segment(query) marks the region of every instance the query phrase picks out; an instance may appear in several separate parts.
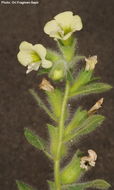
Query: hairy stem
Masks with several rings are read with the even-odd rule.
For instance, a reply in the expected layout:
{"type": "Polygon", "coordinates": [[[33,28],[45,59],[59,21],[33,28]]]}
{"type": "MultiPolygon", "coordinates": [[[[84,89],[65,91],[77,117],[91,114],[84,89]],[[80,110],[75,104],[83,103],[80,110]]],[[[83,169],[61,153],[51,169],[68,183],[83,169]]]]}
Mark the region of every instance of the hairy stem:
{"type": "Polygon", "coordinates": [[[56,157],[54,161],[54,176],[55,180],[56,190],[61,190],[60,174],[60,163],[61,159],[60,161],[61,155],[61,150],[63,137],[64,131],[64,126],[65,118],[64,120],[65,116],[65,111],[68,99],[69,87],[69,81],[68,83],[67,81],[66,86],[65,92],[62,105],[61,114],[60,120],[59,123],[59,134],[58,141],[57,150],[56,157]]]}

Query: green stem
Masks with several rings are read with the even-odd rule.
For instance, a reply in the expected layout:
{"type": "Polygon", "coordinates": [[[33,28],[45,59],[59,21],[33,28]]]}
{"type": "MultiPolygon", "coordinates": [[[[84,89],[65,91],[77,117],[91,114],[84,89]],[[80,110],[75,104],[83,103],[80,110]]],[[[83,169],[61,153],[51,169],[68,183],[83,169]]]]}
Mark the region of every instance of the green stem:
{"type": "Polygon", "coordinates": [[[45,150],[43,150],[43,151],[48,158],[52,160],[54,158],[45,150]]]}
{"type": "Polygon", "coordinates": [[[63,137],[64,131],[64,125],[65,111],[68,99],[69,87],[69,82],[68,83],[67,81],[66,86],[65,92],[62,105],[61,114],[61,115],[59,123],[59,134],[58,141],[57,150],[56,157],[54,161],[54,174],[55,180],[56,190],[61,190],[60,174],[60,164],[61,150],[63,137]]]}

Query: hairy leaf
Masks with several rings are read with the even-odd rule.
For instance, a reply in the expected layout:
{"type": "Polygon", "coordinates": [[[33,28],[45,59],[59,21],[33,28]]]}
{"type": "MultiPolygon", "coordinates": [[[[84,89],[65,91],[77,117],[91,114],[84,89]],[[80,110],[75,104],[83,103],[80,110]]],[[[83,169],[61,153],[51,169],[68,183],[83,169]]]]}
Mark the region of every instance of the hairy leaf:
{"type": "Polygon", "coordinates": [[[68,125],[65,130],[65,135],[70,134],[72,131],[73,130],[77,128],[88,116],[88,114],[86,110],[82,110],[81,108],[78,108],[74,115],[72,119],[68,125]]]}
{"type": "Polygon", "coordinates": [[[49,124],[46,125],[48,125],[48,129],[50,138],[50,151],[53,156],[57,155],[56,154],[58,142],[58,128],[55,127],[49,124]]]}
{"type": "Polygon", "coordinates": [[[99,126],[101,125],[105,118],[104,116],[100,115],[91,115],[93,116],[89,116],[81,125],[79,125],[75,131],[74,133],[73,131],[73,133],[66,136],[64,140],[66,141],[64,142],[66,142],[72,139],[77,138],[77,139],[81,136],[88,134],[93,131],[99,126]]]}
{"type": "Polygon", "coordinates": [[[78,95],[86,95],[94,93],[101,93],[109,90],[113,87],[111,85],[104,83],[93,83],[89,84],[79,88],[78,90],[73,92],[74,91],[70,92],[70,96],[69,94],[70,97],[78,95]]]}
{"type": "Polygon", "coordinates": [[[55,185],[56,184],[52,181],[48,180],[47,182],[48,182],[50,190],[56,190],[55,185]]]}
{"type": "Polygon", "coordinates": [[[55,118],[60,118],[61,112],[62,103],[63,99],[63,94],[61,90],[57,89],[53,90],[55,91],[50,92],[46,92],[48,96],[48,101],[51,106],[52,113],[57,117],[55,118]]]}
{"type": "Polygon", "coordinates": [[[30,186],[22,182],[17,180],[16,183],[18,187],[19,190],[36,190],[34,189],[30,186]]]}
{"type": "Polygon", "coordinates": [[[104,180],[100,179],[96,179],[98,180],[95,180],[83,183],[79,183],[70,185],[65,187],[65,189],[70,190],[85,190],[89,188],[93,188],[105,190],[109,188],[110,186],[110,184],[104,180]]]}
{"type": "Polygon", "coordinates": [[[68,164],[69,165],[67,165],[62,169],[61,174],[61,180],[62,184],[69,184],[74,182],[80,179],[81,176],[85,173],[85,169],[82,169],[80,166],[80,156],[78,154],[79,152],[77,151],[76,153],[68,164]]]}
{"type": "Polygon", "coordinates": [[[91,81],[92,73],[94,72],[90,71],[81,70],[80,72],[74,81],[70,89],[70,96],[76,92],[77,92],[80,87],[86,84],[91,81]]]}
{"type": "MultiPolygon", "coordinates": [[[[50,137],[50,150],[51,154],[55,157],[57,152],[58,144],[58,140],[59,136],[58,132],[58,128],[53,126],[49,124],[48,125],[48,129],[50,137]]],[[[61,153],[61,157],[65,156],[67,152],[67,146],[63,144],[62,143],[61,153]]]]}
{"type": "Polygon", "coordinates": [[[34,133],[34,132],[27,128],[25,128],[25,130],[24,134],[28,142],[32,145],[38,149],[43,150],[44,150],[45,146],[45,143],[43,139],[34,133]]]}
{"type": "Polygon", "coordinates": [[[60,58],[61,60],[61,57],[59,53],[50,49],[47,49],[46,59],[47,59],[53,62],[57,62],[60,58]]]}

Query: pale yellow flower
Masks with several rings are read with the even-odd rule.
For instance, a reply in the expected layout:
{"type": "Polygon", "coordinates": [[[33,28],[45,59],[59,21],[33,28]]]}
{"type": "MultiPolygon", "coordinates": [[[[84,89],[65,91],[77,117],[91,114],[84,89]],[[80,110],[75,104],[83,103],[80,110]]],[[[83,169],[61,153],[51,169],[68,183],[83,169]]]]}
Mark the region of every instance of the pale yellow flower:
{"type": "Polygon", "coordinates": [[[32,44],[25,41],[24,41],[22,42],[21,43],[19,47],[20,50],[17,56],[18,60],[23,66],[27,66],[28,67],[26,73],[28,73],[32,71],[33,70],[38,70],[41,65],[44,68],[48,68],[52,66],[52,62],[48,60],[46,60],[46,49],[43,45],[39,44],[33,45],[32,44]]]}
{"type": "Polygon", "coordinates": [[[55,16],[53,20],[49,21],[44,27],[44,32],[49,35],[49,36],[54,38],[55,40],[59,39],[63,40],[67,40],[72,34],[73,32],[78,31],[82,29],[82,23],[81,19],[78,15],[74,15],[73,17],[73,13],[70,11],[65,11],[67,12],[63,12],[55,16]]]}
{"type": "Polygon", "coordinates": [[[94,69],[96,64],[97,64],[98,60],[97,62],[97,56],[95,55],[96,56],[92,56],[88,58],[85,58],[86,64],[85,70],[87,71],[92,70],[94,69]]]}

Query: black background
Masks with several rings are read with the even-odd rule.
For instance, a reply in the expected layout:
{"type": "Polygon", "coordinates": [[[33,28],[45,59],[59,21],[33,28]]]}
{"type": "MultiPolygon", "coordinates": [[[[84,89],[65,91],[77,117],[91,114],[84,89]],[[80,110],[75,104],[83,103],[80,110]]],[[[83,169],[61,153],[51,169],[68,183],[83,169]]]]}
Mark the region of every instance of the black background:
{"type": "MultiPolygon", "coordinates": [[[[114,85],[114,24],[114,0],[41,0],[39,5],[0,5],[0,190],[12,190],[17,189],[15,182],[16,179],[22,180],[32,185],[38,189],[43,190],[47,189],[46,179],[51,179],[53,175],[50,161],[40,152],[35,149],[30,145],[26,141],[23,134],[24,127],[28,127],[35,130],[40,135],[47,138],[47,131],[45,123],[50,122],[47,115],[38,107],[28,91],[29,88],[37,88],[41,78],[37,77],[35,71],[26,76],[24,67],[19,64],[16,57],[18,51],[18,47],[21,41],[25,40],[34,44],[37,43],[41,43],[47,47],[56,48],[55,42],[46,35],[43,31],[43,27],[46,22],[58,13],[68,10],[80,15],[82,19],[84,27],[83,30],[74,34],[78,37],[79,47],[79,52],[87,56],[97,54],[99,62],[96,67],[96,76],[102,77],[102,81],[107,82],[114,85]]],[[[83,107],[87,108],[91,107],[102,95],[105,99],[103,109],[99,111],[107,117],[102,127],[92,134],[83,139],[78,145],[74,145],[69,156],[75,151],[77,146],[86,151],[90,148],[95,150],[98,154],[98,159],[96,167],[83,178],[83,181],[98,178],[103,178],[112,184],[112,190],[114,185],[114,131],[113,127],[114,117],[114,89],[109,92],[98,95],[94,95],[88,96],[70,103],[73,107],[72,112],[80,103],[83,107]]],[[[43,94],[40,90],[40,95],[43,96],[43,94]]]]}

